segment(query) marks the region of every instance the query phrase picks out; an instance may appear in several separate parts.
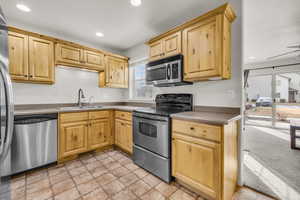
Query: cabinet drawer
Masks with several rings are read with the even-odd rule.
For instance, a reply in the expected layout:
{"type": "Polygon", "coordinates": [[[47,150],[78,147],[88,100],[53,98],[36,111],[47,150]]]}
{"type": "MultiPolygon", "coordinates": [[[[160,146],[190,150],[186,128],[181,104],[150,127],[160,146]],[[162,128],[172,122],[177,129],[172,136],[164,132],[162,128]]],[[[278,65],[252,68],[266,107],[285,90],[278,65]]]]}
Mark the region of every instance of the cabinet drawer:
{"type": "Polygon", "coordinates": [[[173,120],[173,124],[172,131],[175,132],[180,133],[191,136],[220,142],[221,140],[221,127],[217,126],[208,125],[194,122],[185,121],[177,120],[173,120]]]}
{"type": "Polygon", "coordinates": [[[109,111],[93,111],[95,112],[90,112],[90,118],[91,120],[98,119],[108,118],[109,116],[109,111]]]}
{"type": "Polygon", "coordinates": [[[60,114],[60,123],[65,123],[81,121],[88,120],[89,118],[89,113],[87,112],[78,112],[74,113],[66,113],[60,114]]]}
{"type": "Polygon", "coordinates": [[[115,113],[115,117],[118,119],[124,119],[122,120],[132,121],[132,113],[131,112],[117,111],[115,113]]]}

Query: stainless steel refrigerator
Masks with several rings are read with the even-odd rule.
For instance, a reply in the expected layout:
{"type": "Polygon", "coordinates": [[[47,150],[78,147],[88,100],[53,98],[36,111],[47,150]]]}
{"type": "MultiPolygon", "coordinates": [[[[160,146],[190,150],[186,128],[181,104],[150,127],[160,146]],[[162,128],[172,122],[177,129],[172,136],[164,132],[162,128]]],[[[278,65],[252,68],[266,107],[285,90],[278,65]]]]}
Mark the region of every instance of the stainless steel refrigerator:
{"type": "Polygon", "coordinates": [[[14,106],[13,101],[12,86],[11,81],[8,70],[9,61],[8,52],[8,32],[6,20],[2,11],[0,6],[0,118],[1,116],[0,125],[0,175],[1,180],[0,185],[0,199],[7,199],[2,196],[6,189],[7,183],[10,180],[6,177],[4,178],[10,166],[10,162],[7,162],[7,160],[10,160],[10,148],[13,135],[14,117],[14,106]]]}

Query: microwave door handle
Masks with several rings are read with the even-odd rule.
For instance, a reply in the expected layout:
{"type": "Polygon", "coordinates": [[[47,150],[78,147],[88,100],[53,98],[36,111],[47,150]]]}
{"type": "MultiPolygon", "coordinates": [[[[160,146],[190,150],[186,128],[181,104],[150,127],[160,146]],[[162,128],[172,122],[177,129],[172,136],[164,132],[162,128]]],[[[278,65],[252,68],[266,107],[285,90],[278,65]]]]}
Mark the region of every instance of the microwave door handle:
{"type": "Polygon", "coordinates": [[[4,82],[3,83],[5,90],[6,110],[7,114],[6,119],[6,129],[5,133],[1,133],[0,161],[1,162],[6,156],[9,150],[11,143],[13,134],[14,116],[14,106],[13,102],[12,85],[10,77],[3,63],[0,60],[0,74],[2,77],[4,82]]]}
{"type": "Polygon", "coordinates": [[[170,64],[167,64],[167,79],[170,80],[171,76],[171,68],[170,64]]]}

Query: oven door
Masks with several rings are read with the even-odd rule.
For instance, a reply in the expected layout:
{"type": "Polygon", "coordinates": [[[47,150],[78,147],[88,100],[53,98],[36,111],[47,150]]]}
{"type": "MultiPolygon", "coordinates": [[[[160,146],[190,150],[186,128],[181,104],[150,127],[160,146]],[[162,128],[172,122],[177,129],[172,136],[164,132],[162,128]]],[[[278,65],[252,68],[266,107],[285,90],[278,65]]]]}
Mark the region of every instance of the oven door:
{"type": "Polygon", "coordinates": [[[171,77],[167,76],[170,74],[169,70],[170,70],[166,64],[162,64],[160,65],[152,66],[148,66],[146,69],[146,80],[147,84],[151,84],[156,85],[161,84],[168,83],[169,78],[171,77]]]}
{"type": "Polygon", "coordinates": [[[135,113],[133,119],[133,136],[134,136],[133,140],[135,145],[142,147],[150,151],[158,154],[169,159],[170,155],[170,125],[168,117],[162,117],[149,114],[145,114],[135,113]]]}

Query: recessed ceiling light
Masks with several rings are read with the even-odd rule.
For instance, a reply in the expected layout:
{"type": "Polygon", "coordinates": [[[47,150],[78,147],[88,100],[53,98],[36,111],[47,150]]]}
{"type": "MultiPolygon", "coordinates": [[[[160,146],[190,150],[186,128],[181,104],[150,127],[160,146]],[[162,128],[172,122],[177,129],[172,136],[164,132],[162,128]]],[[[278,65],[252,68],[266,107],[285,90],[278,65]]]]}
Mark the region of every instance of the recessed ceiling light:
{"type": "Polygon", "coordinates": [[[99,32],[98,33],[97,31],[96,36],[101,37],[105,36],[104,35],[103,33],[99,32]]]}
{"type": "Polygon", "coordinates": [[[29,7],[23,4],[17,4],[16,7],[20,10],[24,12],[30,12],[31,10],[29,7]]]}
{"type": "Polygon", "coordinates": [[[141,0],[132,0],[130,1],[133,6],[137,7],[141,5],[141,0]]]}
{"type": "Polygon", "coordinates": [[[251,57],[247,57],[251,60],[253,60],[257,58],[253,56],[249,56],[251,57]]]}

